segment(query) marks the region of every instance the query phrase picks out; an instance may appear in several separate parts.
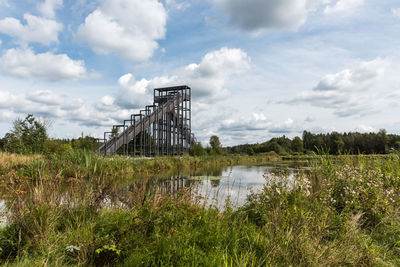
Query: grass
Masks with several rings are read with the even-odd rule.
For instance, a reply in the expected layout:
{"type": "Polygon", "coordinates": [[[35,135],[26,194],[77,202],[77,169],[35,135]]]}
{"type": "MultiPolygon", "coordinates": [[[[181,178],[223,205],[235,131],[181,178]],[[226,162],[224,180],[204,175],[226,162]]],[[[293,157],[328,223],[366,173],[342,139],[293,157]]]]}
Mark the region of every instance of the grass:
{"type": "Polygon", "coordinates": [[[37,156],[17,164],[5,164],[8,168],[2,168],[0,192],[7,208],[7,226],[0,229],[0,262],[6,266],[44,265],[53,266],[114,266],[324,266],[400,266],[400,164],[398,156],[377,157],[359,156],[330,157],[326,156],[315,157],[310,163],[311,171],[302,173],[293,180],[271,176],[261,193],[250,195],[246,204],[238,208],[227,206],[224,211],[201,205],[192,198],[189,190],[184,189],[175,194],[164,194],[157,190],[149,191],[146,185],[127,182],[128,176],[140,174],[145,176],[180,168],[199,169],[221,164],[252,163],[266,161],[265,157],[254,157],[162,158],[154,160],[135,160],[116,157],[103,159],[86,152],[76,151],[71,154],[48,158],[37,156]]]}

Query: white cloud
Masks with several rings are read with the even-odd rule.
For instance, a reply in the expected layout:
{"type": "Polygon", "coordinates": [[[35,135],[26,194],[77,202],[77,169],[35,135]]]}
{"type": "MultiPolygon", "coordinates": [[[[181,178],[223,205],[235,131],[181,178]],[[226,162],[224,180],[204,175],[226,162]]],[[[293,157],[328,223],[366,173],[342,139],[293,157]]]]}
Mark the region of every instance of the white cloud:
{"type": "Polygon", "coordinates": [[[277,134],[287,134],[299,131],[300,127],[298,127],[295,123],[293,119],[289,118],[282,123],[279,123],[274,125],[268,129],[270,133],[277,134]]]}
{"type": "Polygon", "coordinates": [[[222,120],[219,127],[217,131],[225,133],[230,132],[228,133],[235,132],[242,132],[239,134],[245,134],[245,132],[249,132],[266,130],[271,124],[271,122],[267,120],[264,114],[260,113],[253,113],[251,117],[230,118],[222,120]]]}
{"type": "Polygon", "coordinates": [[[190,7],[190,3],[186,1],[176,2],[178,1],[172,0],[166,0],[166,3],[168,7],[176,9],[181,11],[185,10],[190,7]]]}
{"type": "Polygon", "coordinates": [[[400,8],[392,8],[391,11],[394,16],[400,18],[400,8]]]}
{"type": "Polygon", "coordinates": [[[334,74],[329,74],[324,77],[314,89],[314,90],[319,91],[353,90],[362,89],[368,86],[378,77],[384,73],[385,67],[385,62],[379,58],[372,61],[366,62],[361,62],[357,68],[353,69],[346,69],[338,73],[334,74]]]}
{"type": "Polygon", "coordinates": [[[62,30],[63,26],[59,23],[55,21],[35,16],[28,14],[24,14],[25,25],[21,24],[21,22],[15,18],[9,17],[0,20],[0,32],[8,35],[18,39],[21,43],[27,43],[34,42],[43,44],[48,45],[54,42],[58,42],[58,32],[62,30]]]}
{"type": "Polygon", "coordinates": [[[377,128],[376,130],[374,127],[366,125],[359,125],[355,130],[358,132],[366,132],[368,133],[373,132],[377,132],[377,128]]]}
{"type": "Polygon", "coordinates": [[[312,91],[304,92],[286,103],[308,103],[314,106],[319,107],[333,109],[336,116],[345,117],[356,115],[364,115],[373,112],[374,93],[375,85],[383,74],[388,62],[379,58],[372,61],[365,62],[361,62],[352,69],[346,69],[335,74],[328,74],[314,87],[312,91]]]}
{"type": "Polygon", "coordinates": [[[204,98],[208,101],[212,101],[228,94],[228,90],[224,86],[229,77],[242,73],[250,68],[250,59],[246,53],[239,49],[231,49],[224,47],[219,50],[207,53],[199,64],[191,64],[179,69],[174,73],[177,78],[177,82],[190,84],[192,88],[192,94],[198,98],[204,98]]]}
{"type": "Polygon", "coordinates": [[[14,96],[12,95],[7,91],[0,91],[0,108],[4,108],[9,107],[7,106],[11,103],[10,102],[14,100],[14,96]]]}
{"type": "Polygon", "coordinates": [[[119,115],[127,115],[127,110],[117,110],[114,114],[101,112],[96,111],[86,105],[82,99],[78,98],[72,98],[66,95],[61,95],[49,90],[41,90],[37,91],[33,91],[26,94],[17,94],[7,91],[0,91],[0,120],[6,118],[14,118],[18,115],[24,116],[29,113],[33,114],[37,117],[41,117],[53,119],[62,118],[63,121],[77,122],[79,125],[92,126],[107,126],[117,122],[117,121],[112,118],[118,118],[119,115]]]}
{"type": "Polygon", "coordinates": [[[118,82],[120,86],[120,91],[119,91],[115,100],[115,104],[121,107],[130,109],[135,108],[142,108],[146,105],[151,104],[152,98],[152,92],[153,88],[171,85],[174,78],[166,77],[156,77],[152,79],[148,80],[146,79],[136,80],[132,74],[129,73],[124,75],[119,78],[118,82]]]}
{"type": "Polygon", "coordinates": [[[242,73],[250,68],[250,59],[246,53],[239,49],[231,49],[224,47],[219,50],[207,53],[199,64],[194,63],[178,69],[174,71],[171,76],[163,76],[155,77],[149,80],[146,79],[136,80],[132,74],[126,74],[119,79],[120,91],[116,98],[116,104],[126,108],[138,108],[150,103],[152,96],[153,88],[176,85],[185,84],[191,87],[195,101],[210,103],[229,93],[224,86],[227,80],[233,75],[242,73]]]}
{"type": "Polygon", "coordinates": [[[309,12],[314,10],[319,4],[326,2],[325,0],[255,0],[249,0],[245,1],[241,0],[214,0],[215,4],[227,13],[232,24],[237,25],[246,30],[251,31],[256,31],[273,28],[281,28],[295,30],[297,29],[305,23],[309,12]]]}
{"type": "Polygon", "coordinates": [[[45,0],[45,1],[41,3],[38,5],[38,9],[43,16],[48,18],[53,19],[55,18],[55,9],[62,7],[63,3],[63,0],[45,0]]]}
{"type": "Polygon", "coordinates": [[[353,11],[364,4],[364,0],[339,0],[334,4],[330,5],[325,8],[324,12],[325,14],[342,13],[348,13],[353,11]]]}
{"type": "Polygon", "coordinates": [[[12,112],[5,110],[0,110],[0,121],[7,122],[8,122],[12,120],[15,118],[15,114],[12,112]]]}
{"type": "Polygon", "coordinates": [[[31,92],[27,94],[27,99],[28,99],[34,102],[49,105],[61,105],[64,101],[64,97],[60,95],[54,94],[52,91],[48,90],[41,90],[37,91],[31,92]]]}
{"type": "Polygon", "coordinates": [[[20,48],[15,49],[10,49],[6,51],[0,59],[0,70],[4,73],[23,78],[32,78],[50,81],[77,80],[84,78],[86,75],[86,69],[82,60],[73,60],[65,54],[54,54],[49,52],[38,54],[36,54],[29,48],[24,49],[20,48]]]}
{"type": "Polygon", "coordinates": [[[266,116],[262,113],[254,113],[252,114],[256,122],[257,121],[263,121],[267,120],[266,116]]]}
{"type": "Polygon", "coordinates": [[[114,53],[123,58],[134,61],[144,61],[151,57],[154,51],[158,46],[156,40],[164,38],[166,29],[165,29],[167,14],[162,4],[156,0],[112,0],[108,1],[103,1],[100,7],[86,17],[85,23],[79,26],[77,34],[77,38],[88,43],[94,51],[100,54],[107,54],[114,53]]]}

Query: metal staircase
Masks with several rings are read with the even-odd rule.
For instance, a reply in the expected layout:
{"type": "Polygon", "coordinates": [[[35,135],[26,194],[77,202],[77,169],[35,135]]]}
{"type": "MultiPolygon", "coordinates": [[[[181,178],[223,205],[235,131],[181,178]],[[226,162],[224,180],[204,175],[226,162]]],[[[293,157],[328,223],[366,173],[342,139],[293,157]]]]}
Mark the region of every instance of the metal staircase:
{"type": "Polygon", "coordinates": [[[154,100],[153,105],[147,106],[137,114],[132,114],[130,119],[126,120],[120,125],[114,125],[111,132],[105,132],[102,145],[98,149],[99,154],[104,155],[118,154],[147,156],[168,155],[180,155],[189,150],[195,139],[191,132],[191,89],[187,86],[178,86],[176,87],[171,87],[154,89],[154,100]],[[118,132],[122,129],[121,133],[118,132]]]}

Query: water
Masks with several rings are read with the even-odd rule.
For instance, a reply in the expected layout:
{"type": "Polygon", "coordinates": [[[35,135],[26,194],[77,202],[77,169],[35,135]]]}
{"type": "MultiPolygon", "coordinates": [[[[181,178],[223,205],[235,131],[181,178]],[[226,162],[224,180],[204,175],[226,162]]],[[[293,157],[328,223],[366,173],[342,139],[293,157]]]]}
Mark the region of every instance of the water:
{"type": "Polygon", "coordinates": [[[240,206],[244,204],[249,194],[253,192],[257,194],[269,180],[269,177],[273,176],[293,180],[294,176],[298,174],[301,170],[307,170],[307,162],[301,162],[285,161],[283,162],[273,163],[262,165],[234,166],[212,169],[208,169],[195,173],[189,173],[176,174],[169,177],[154,177],[145,182],[151,186],[156,186],[160,189],[162,193],[173,193],[185,188],[189,189],[192,193],[194,200],[198,200],[205,205],[211,205],[221,209],[225,206],[227,200],[234,206],[240,206]]]}
{"type": "MultiPolygon", "coordinates": [[[[272,176],[276,179],[287,179],[292,180],[298,173],[307,169],[307,162],[281,161],[283,162],[272,163],[261,165],[235,166],[198,169],[185,172],[178,171],[168,174],[162,174],[148,178],[134,176],[123,178],[113,184],[101,185],[97,191],[98,195],[95,199],[95,203],[99,203],[98,207],[106,207],[131,208],[135,206],[138,201],[143,202],[149,197],[151,198],[155,193],[172,195],[181,193],[182,191],[189,192],[189,196],[195,202],[201,205],[208,206],[213,206],[223,210],[227,201],[229,201],[232,207],[237,207],[243,205],[246,201],[248,195],[253,192],[255,193],[259,192],[272,176]]],[[[48,197],[48,202],[58,206],[62,205],[72,207],[79,205],[80,201],[79,195],[80,189],[85,191],[85,187],[80,184],[68,183],[63,187],[56,188],[61,191],[53,194],[44,190],[36,191],[44,193],[42,197],[48,197]]],[[[4,227],[7,223],[7,217],[11,214],[15,201],[15,195],[2,194],[0,198],[0,227],[4,227]]],[[[22,205],[25,203],[35,202],[35,191],[32,193],[27,193],[18,203],[22,205]]],[[[29,192],[29,186],[23,190],[29,192]]]]}

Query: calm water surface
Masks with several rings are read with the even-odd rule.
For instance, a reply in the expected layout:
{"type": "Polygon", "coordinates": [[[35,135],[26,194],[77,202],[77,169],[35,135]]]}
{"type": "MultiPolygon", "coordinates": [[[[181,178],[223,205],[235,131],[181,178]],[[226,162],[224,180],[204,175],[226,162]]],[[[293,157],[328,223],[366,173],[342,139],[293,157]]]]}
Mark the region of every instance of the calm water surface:
{"type": "Polygon", "coordinates": [[[197,173],[186,173],[178,174],[168,177],[154,177],[146,182],[155,185],[164,193],[172,193],[180,190],[184,188],[189,188],[196,199],[200,199],[206,204],[215,206],[222,209],[228,199],[233,206],[240,206],[244,204],[248,195],[252,192],[259,192],[268,181],[268,177],[272,176],[292,179],[301,171],[308,171],[307,162],[302,162],[284,161],[282,162],[273,163],[262,165],[234,166],[204,170],[197,173]]]}
{"type": "MultiPolygon", "coordinates": [[[[224,208],[226,201],[230,201],[231,205],[237,207],[243,205],[251,192],[259,192],[268,181],[270,176],[274,176],[278,178],[287,178],[291,179],[301,171],[307,171],[307,162],[281,161],[283,162],[271,163],[263,165],[234,166],[197,170],[194,172],[183,173],[178,171],[171,174],[159,175],[151,178],[131,177],[131,179],[124,179],[123,183],[115,186],[113,190],[103,196],[101,202],[104,207],[130,207],[129,197],[133,195],[141,194],[145,192],[146,196],[156,192],[163,194],[175,194],[183,190],[189,191],[191,193],[193,200],[198,202],[207,206],[211,205],[221,209],[224,208]]],[[[5,225],[7,216],[11,211],[5,207],[12,205],[12,201],[6,201],[0,197],[0,227],[5,225]]],[[[73,206],[74,196],[67,187],[65,191],[60,193],[62,196],[61,201],[73,206]]]]}

